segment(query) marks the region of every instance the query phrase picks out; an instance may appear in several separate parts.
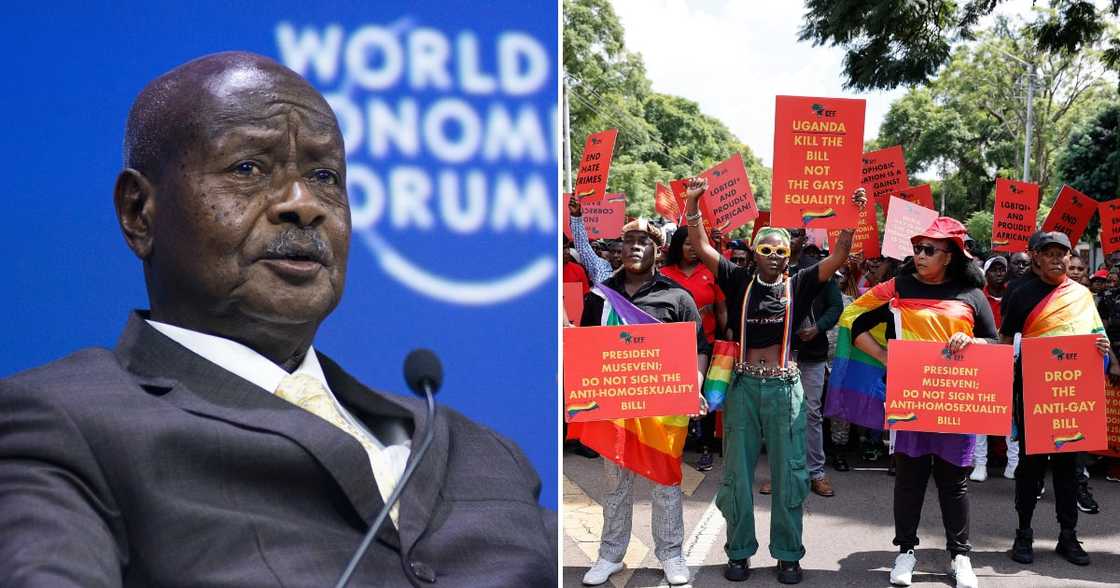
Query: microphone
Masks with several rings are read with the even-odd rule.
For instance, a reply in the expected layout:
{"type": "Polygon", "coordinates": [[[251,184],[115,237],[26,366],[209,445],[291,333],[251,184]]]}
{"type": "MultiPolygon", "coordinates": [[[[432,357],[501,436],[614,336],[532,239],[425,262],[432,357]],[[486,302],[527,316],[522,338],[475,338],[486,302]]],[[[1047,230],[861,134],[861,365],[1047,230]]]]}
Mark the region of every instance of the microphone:
{"type": "MultiPolygon", "coordinates": [[[[399,481],[380,511],[334,587],[345,588],[348,584],[360,561],[368,549],[394,504],[398,502],[403,490],[426,453],[434,437],[434,423],[436,408],[434,397],[442,382],[442,365],[435,353],[427,349],[415,349],[407,355],[404,365],[404,376],[407,384],[414,393],[426,399],[426,430],[419,448],[410,460],[399,481]]],[[[405,567],[405,574],[412,581],[411,572],[405,567]]]]}

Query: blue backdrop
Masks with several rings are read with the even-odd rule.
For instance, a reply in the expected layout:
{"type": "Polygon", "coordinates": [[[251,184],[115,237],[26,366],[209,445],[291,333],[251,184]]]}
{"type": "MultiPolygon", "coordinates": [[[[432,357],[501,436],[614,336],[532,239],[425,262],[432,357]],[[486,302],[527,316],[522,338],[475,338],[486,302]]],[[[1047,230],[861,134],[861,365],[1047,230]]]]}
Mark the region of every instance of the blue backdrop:
{"type": "Polygon", "coordinates": [[[5,192],[12,270],[0,302],[7,314],[0,342],[0,376],[41,364],[84,346],[113,346],[130,309],[147,306],[140,263],[125,246],[113,213],[112,190],[120,166],[123,128],[130,103],[147,81],[183,62],[211,52],[238,49],[267,54],[304,75],[327,96],[339,117],[347,143],[349,185],[354,227],[347,287],[342,303],[321,329],[315,344],[372,387],[404,393],[401,364],[408,349],[430,346],[442,357],[446,374],[440,400],[516,440],[531,458],[543,481],[542,504],[557,507],[556,308],[556,146],[556,2],[501,1],[482,3],[362,2],[329,7],[320,2],[119,2],[108,8],[92,2],[58,3],[33,11],[24,2],[5,9],[8,27],[0,42],[7,57],[4,94],[6,121],[0,152],[9,169],[5,192]]]}

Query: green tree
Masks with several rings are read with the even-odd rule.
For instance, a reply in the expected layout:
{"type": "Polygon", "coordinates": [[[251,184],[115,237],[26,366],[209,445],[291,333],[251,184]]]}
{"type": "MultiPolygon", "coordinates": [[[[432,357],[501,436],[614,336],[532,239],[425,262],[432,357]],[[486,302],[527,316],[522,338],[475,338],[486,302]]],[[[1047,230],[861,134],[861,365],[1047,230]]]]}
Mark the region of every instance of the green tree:
{"type": "MultiPolygon", "coordinates": [[[[844,71],[847,87],[863,91],[926,83],[950,59],[954,41],[973,39],[980,19],[989,14],[1004,0],[922,0],[808,0],[799,39],[818,45],[838,46],[845,50],[844,71]]],[[[1120,10],[1120,0],[1109,0],[1106,11],[1098,10],[1091,0],[1049,0],[1050,10],[1038,9],[1036,18],[1031,24],[1032,48],[1035,52],[1060,54],[1071,56],[1099,43],[1109,46],[1102,58],[1111,69],[1120,71],[1120,40],[1111,26],[1120,10]]]]}

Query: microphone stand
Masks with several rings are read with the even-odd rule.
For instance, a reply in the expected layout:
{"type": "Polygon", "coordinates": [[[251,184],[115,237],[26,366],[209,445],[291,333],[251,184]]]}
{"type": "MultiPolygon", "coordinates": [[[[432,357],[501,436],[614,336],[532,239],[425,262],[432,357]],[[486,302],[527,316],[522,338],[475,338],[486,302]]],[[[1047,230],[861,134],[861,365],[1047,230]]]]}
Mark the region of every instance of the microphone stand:
{"type": "Polygon", "coordinates": [[[403,490],[424,456],[433,440],[435,425],[434,421],[436,409],[431,382],[426,379],[422,382],[426,400],[427,428],[420,447],[408,464],[402,475],[401,480],[396,486],[376,518],[336,584],[334,588],[345,588],[348,584],[360,561],[368,549],[394,504],[398,501],[403,490]]]}

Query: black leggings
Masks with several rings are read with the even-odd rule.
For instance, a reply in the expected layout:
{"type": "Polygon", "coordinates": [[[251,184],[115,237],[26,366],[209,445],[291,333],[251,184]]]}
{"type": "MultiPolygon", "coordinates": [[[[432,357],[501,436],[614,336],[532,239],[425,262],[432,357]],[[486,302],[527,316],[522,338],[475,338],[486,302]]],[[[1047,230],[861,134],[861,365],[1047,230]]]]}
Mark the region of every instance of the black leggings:
{"type": "Polygon", "coordinates": [[[969,534],[969,505],[967,493],[967,484],[970,468],[954,465],[935,455],[927,455],[916,458],[895,452],[896,473],[894,493],[894,514],[896,533],[893,543],[903,552],[913,549],[920,543],[917,534],[927,485],[931,472],[937,486],[946,537],[946,548],[952,556],[970,553],[971,547],[968,542],[969,534]]]}
{"type": "Polygon", "coordinates": [[[1031,523],[1037,499],[1038,489],[1044,479],[1048,463],[1052,471],[1054,496],[1057,519],[1062,530],[1076,529],[1078,517],[1076,498],[1079,470],[1079,453],[1062,453],[1026,455],[1026,444],[1024,440],[1020,445],[1020,461],[1015,473],[1015,504],[1019,519],[1019,528],[1031,528],[1031,523]]]}

